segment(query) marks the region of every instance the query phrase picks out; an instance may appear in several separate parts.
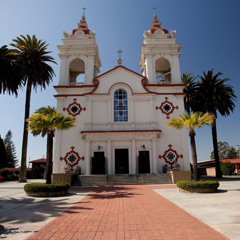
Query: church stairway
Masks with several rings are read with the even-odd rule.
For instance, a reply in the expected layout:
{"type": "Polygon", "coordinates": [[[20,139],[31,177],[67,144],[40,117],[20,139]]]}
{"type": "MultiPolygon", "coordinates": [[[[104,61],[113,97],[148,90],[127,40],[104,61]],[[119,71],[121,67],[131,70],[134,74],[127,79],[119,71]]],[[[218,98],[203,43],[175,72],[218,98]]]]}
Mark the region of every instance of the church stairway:
{"type": "Polygon", "coordinates": [[[90,176],[80,175],[78,177],[78,184],[72,184],[77,185],[85,186],[102,185],[123,185],[152,184],[170,184],[172,183],[168,174],[167,173],[163,173],[161,174],[141,174],[137,175],[133,174],[127,174],[107,175],[88,175],[90,176]]]}

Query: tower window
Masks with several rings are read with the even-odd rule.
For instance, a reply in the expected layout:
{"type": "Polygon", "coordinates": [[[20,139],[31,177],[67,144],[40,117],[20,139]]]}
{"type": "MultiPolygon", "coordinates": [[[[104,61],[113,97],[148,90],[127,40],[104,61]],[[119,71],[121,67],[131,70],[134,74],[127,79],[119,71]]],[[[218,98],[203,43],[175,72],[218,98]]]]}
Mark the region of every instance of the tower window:
{"type": "Polygon", "coordinates": [[[170,82],[171,80],[171,71],[170,64],[167,59],[163,58],[161,58],[157,60],[155,65],[156,73],[156,81],[159,82],[167,82],[165,81],[170,82]]]}
{"type": "Polygon", "coordinates": [[[122,89],[119,89],[115,91],[114,96],[114,122],[127,122],[128,120],[128,104],[127,93],[126,91],[122,89]]]}
{"type": "Polygon", "coordinates": [[[69,67],[70,81],[69,81],[71,85],[79,84],[83,84],[84,83],[85,73],[85,65],[83,61],[83,60],[76,58],[78,59],[75,59],[71,62],[69,67]]]}

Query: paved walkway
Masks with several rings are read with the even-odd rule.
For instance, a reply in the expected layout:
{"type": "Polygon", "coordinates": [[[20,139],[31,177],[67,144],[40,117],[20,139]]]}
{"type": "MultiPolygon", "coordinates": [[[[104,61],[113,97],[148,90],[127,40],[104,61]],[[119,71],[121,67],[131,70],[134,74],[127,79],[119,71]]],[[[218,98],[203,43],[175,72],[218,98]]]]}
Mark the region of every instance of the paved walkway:
{"type": "MultiPolygon", "coordinates": [[[[161,187],[155,186],[124,185],[122,186],[108,186],[97,188],[84,188],[85,191],[92,191],[90,194],[68,209],[63,213],[27,239],[32,240],[54,240],[69,239],[73,240],[82,239],[86,240],[88,239],[125,240],[132,239],[157,240],[161,239],[168,240],[204,240],[219,240],[227,238],[186,212],[152,190],[161,187]]],[[[196,201],[196,208],[198,203],[196,201]]]]}

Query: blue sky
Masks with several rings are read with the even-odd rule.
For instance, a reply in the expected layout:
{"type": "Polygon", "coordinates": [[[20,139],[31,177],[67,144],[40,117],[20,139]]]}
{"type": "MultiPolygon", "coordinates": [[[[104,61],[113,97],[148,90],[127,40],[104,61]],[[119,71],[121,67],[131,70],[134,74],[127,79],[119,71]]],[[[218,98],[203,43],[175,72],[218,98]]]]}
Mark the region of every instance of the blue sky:
{"type": "MultiPolygon", "coordinates": [[[[39,1],[33,0],[0,0],[0,27],[1,33],[0,46],[11,43],[16,36],[30,34],[35,34],[37,38],[45,40],[49,45],[49,49],[59,65],[53,66],[56,74],[51,85],[45,90],[33,91],[31,101],[31,114],[40,107],[49,105],[56,106],[56,101],[53,96],[56,93],[52,86],[58,84],[59,71],[60,65],[57,46],[61,44],[62,32],[76,28],[82,14],[82,8],[86,6],[86,17],[89,28],[96,31],[96,40],[99,47],[102,64],[100,71],[102,73],[116,66],[118,56],[117,51],[120,47],[123,51],[122,58],[126,67],[140,73],[139,60],[144,31],[149,29],[153,18],[153,7],[157,6],[157,15],[163,26],[169,30],[175,30],[178,43],[182,44],[180,63],[181,72],[191,72],[196,75],[201,75],[203,71],[214,69],[214,73],[221,72],[230,79],[229,84],[233,86],[236,94],[240,98],[239,76],[240,64],[240,35],[239,31],[240,17],[239,13],[240,5],[240,0],[137,0],[123,0],[119,1],[107,0],[43,0],[39,1]]],[[[10,128],[13,133],[13,140],[16,146],[17,154],[20,160],[21,151],[25,98],[25,88],[23,88],[17,97],[5,95],[0,95],[1,112],[0,117],[0,133],[3,137],[10,128]]],[[[218,141],[226,141],[233,146],[240,144],[240,138],[239,121],[240,117],[239,104],[237,101],[234,113],[227,117],[219,116],[217,120],[218,136],[218,141]]],[[[209,126],[197,131],[196,141],[197,141],[198,160],[201,161],[209,158],[212,147],[211,131],[209,126]]],[[[28,160],[40,159],[46,152],[46,140],[40,137],[34,137],[29,134],[28,155],[28,160]]]]}

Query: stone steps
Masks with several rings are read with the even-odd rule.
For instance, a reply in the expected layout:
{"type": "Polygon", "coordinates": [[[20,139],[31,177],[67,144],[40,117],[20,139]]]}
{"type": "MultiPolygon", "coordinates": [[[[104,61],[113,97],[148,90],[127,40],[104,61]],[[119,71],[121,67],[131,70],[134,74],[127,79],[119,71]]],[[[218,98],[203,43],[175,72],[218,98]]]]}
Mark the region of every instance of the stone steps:
{"type": "Polygon", "coordinates": [[[132,174],[112,175],[88,175],[90,176],[80,175],[78,177],[78,181],[75,181],[75,185],[87,186],[100,185],[121,185],[142,184],[170,184],[172,183],[168,174],[166,173],[162,173],[164,174],[142,174],[136,175],[132,174]]]}
{"type": "Polygon", "coordinates": [[[88,176],[80,175],[78,176],[80,183],[80,185],[84,186],[101,185],[107,185],[107,175],[90,175],[88,176]]]}

